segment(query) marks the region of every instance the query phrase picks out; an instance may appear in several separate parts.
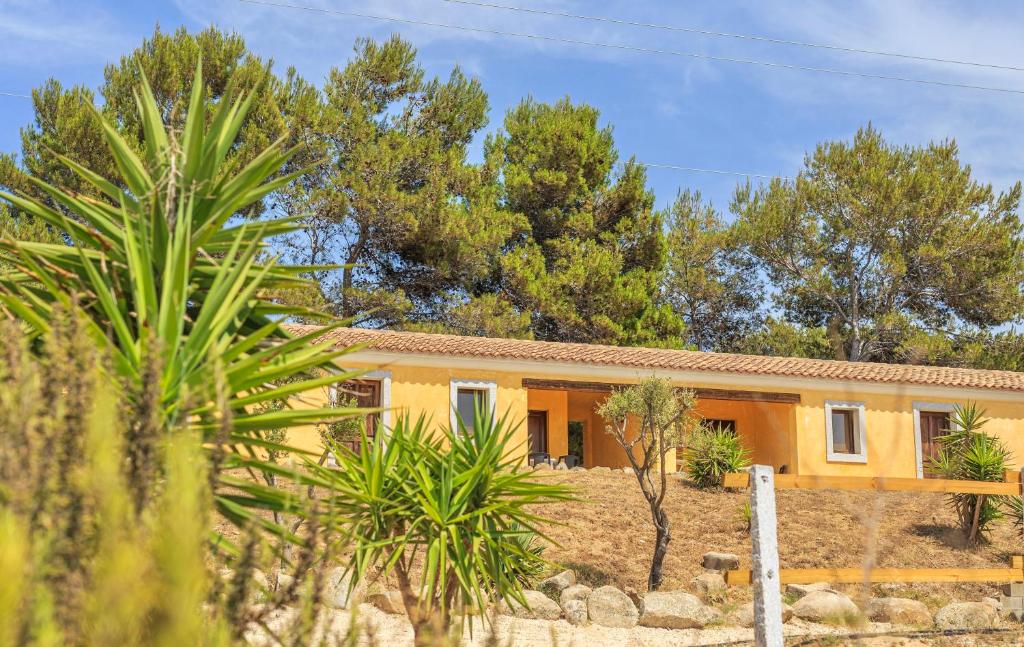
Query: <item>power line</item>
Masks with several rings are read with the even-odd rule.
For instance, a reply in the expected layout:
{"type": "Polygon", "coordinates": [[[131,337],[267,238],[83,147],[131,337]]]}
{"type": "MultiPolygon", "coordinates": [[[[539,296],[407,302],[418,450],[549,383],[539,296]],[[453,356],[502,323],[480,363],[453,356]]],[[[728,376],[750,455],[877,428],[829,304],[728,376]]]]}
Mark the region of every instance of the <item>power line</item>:
{"type": "Polygon", "coordinates": [[[722,32],[699,28],[652,23],[600,16],[595,16],[470,0],[442,0],[450,3],[564,18],[678,32],[682,32],[709,36],[771,43],[852,53],[896,58],[910,60],[1024,72],[1024,67],[953,59],[949,59],[878,50],[856,48],[824,43],[815,43],[757,35],[722,32]]]}
{"type": "Polygon", "coordinates": [[[647,163],[639,162],[639,164],[645,167],[705,173],[723,175],[738,176],[765,179],[775,179],[788,180],[793,179],[785,176],[771,175],[735,171],[701,168],[667,164],[647,163]]]}
{"type": "Polygon", "coordinates": [[[536,34],[506,31],[361,13],[260,0],[238,0],[249,4],[301,10],[326,14],[369,19],[421,26],[435,27],[484,34],[528,39],[649,54],[760,66],[778,69],[805,71],[868,79],[893,81],[953,88],[1016,94],[1024,94],[1024,90],[992,86],[986,86],[867,73],[749,59],[734,58],[697,53],[582,40],[536,34]]]}
{"type": "Polygon", "coordinates": [[[10,97],[14,98],[18,98],[31,99],[31,96],[27,95],[19,94],[4,92],[0,92],[0,96],[10,97]]]}

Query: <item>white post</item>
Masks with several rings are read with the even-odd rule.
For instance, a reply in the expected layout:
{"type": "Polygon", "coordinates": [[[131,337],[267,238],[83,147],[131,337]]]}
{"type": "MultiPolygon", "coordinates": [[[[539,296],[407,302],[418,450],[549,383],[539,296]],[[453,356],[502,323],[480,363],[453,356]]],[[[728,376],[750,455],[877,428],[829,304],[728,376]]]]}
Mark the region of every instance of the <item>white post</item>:
{"type": "MultiPolygon", "coordinates": [[[[1024,466],[1022,466],[1020,471],[1021,483],[1020,482],[1021,488],[1022,510],[1024,510],[1024,466]]],[[[1024,533],[1024,523],[1022,523],[1022,533],[1024,533]]],[[[1021,537],[1024,539],[1024,536],[1021,537]]]]}
{"type": "Polygon", "coordinates": [[[750,468],[751,504],[751,532],[753,551],[752,571],[754,598],[755,642],[758,647],[784,647],[783,637],[776,513],[773,468],[769,466],[756,465],[750,468]]]}

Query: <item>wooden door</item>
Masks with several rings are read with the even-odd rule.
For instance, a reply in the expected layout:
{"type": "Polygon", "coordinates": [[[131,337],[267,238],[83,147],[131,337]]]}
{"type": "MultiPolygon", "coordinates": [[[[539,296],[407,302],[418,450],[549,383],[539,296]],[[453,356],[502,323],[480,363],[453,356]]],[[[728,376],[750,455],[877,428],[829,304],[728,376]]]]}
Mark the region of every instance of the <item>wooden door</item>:
{"type": "Polygon", "coordinates": [[[932,458],[938,458],[939,445],[938,438],[949,433],[950,421],[950,414],[946,412],[938,412],[920,411],[921,448],[923,473],[926,478],[939,478],[930,472],[929,467],[932,458]]]}
{"type": "Polygon", "coordinates": [[[528,451],[530,454],[540,452],[548,453],[547,422],[547,411],[529,411],[528,418],[528,451]]]}

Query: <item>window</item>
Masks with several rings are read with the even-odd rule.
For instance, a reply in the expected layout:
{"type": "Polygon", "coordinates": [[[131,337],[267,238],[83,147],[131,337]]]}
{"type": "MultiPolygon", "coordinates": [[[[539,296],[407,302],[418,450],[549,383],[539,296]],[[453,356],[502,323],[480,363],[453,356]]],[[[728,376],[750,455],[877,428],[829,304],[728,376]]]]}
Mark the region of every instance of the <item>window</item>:
{"type": "Polygon", "coordinates": [[[458,429],[460,419],[465,429],[470,430],[474,427],[475,419],[475,413],[477,409],[488,411],[493,415],[496,402],[496,382],[452,380],[450,388],[451,423],[452,429],[458,429]]]}
{"type": "MultiPolygon", "coordinates": [[[[377,433],[381,433],[390,427],[391,385],[391,371],[374,371],[365,374],[358,379],[350,380],[340,384],[332,385],[330,392],[330,401],[332,406],[341,406],[349,404],[364,408],[381,408],[385,411],[370,413],[365,416],[365,426],[368,437],[372,439],[377,433]]],[[[359,449],[357,439],[344,442],[355,452],[359,449]]]]}
{"type": "Polygon", "coordinates": [[[865,409],[863,403],[855,402],[839,402],[827,401],[825,405],[826,421],[826,428],[827,460],[838,462],[848,462],[867,463],[865,431],[865,409]]]}
{"type": "Polygon", "coordinates": [[[710,429],[720,429],[731,433],[735,436],[736,430],[736,421],[727,419],[714,419],[704,418],[702,421],[703,426],[710,429]]]}

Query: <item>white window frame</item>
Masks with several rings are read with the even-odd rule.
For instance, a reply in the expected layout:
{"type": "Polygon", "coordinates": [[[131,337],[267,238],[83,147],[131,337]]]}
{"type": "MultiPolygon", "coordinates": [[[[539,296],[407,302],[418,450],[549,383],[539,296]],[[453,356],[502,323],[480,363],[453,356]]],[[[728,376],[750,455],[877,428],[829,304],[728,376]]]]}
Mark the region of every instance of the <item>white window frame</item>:
{"type": "Polygon", "coordinates": [[[496,413],[497,385],[495,381],[477,380],[451,379],[450,384],[450,419],[451,429],[455,431],[459,430],[458,423],[457,398],[459,389],[468,389],[486,392],[488,405],[492,418],[496,413]]]}
{"type": "MultiPolygon", "coordinates": [[[[916,470],[917,478],[924,478],[923,461],[923,446],[921,432],[921,412],[938,412],[953,413],[957,405],[953,403],[943,403],[921,402],[916,401],[912,403],[915,448],[916,470]]],[[[951,424],[955,424],[951,419],[951,424]]]]}
{"type": "MultiPolygon", "coordinates": [[[[380,419],[381,427],[381,432],[386,435],[390,432],[392,423],[391,414],[391,403],[392,375],[391,371],[385,370],[376,370],[361,374],[353,379],[359,380],[378,381],[381,383],[381,405],[382,410],[380,419]]],[[[339,383],[332,383],[329,388],[329,396],[330,406],[337,406],[338,399],[339,383]]]]}
{"type": "Polygon", "coordinates": [[[827,453],[827,461],[832,462],[856,463],[867,464],[866,424],[866,410],[864,402],[841,401],[830,401],[825,402],[826,443],[827,453]],[[832,421],[832,410],[839,410],[856,411],[857,415],[853,416],[856,425],[855,434],[858,439],[859,452],[854,454],[834,452],[832,421]]]}

